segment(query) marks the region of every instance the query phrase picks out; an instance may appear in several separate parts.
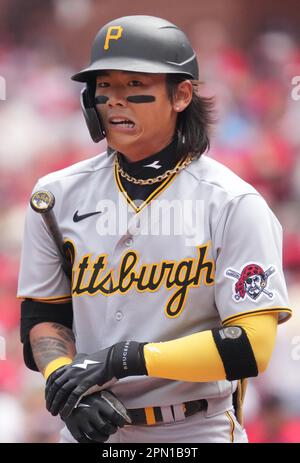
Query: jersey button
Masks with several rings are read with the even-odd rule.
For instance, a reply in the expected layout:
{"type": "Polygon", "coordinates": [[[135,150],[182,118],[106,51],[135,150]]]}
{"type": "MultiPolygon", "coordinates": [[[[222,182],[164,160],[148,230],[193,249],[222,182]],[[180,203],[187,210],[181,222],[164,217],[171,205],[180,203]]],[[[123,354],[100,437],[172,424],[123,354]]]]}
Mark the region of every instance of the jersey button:
{"type": "Polygon", "coordinates": [[[125,245],[129,247],[130,246],[133,244],[133,239],[131,238],[127,238],[125,241],[125,245]]]}
{"type": "Polygon", "coordinates": [[[116,320],[120,321],[123,317],[123,316],[122,312],[118,311],[116,314],[115,319],[116,317],[116,320]]]}
{"type": "Polygon", "coordinates": [[[134,217],[130,223],[128,227],[128,232],[132,235],[138,235],[140,232],[140,219],[136,217],[134,217]]]}

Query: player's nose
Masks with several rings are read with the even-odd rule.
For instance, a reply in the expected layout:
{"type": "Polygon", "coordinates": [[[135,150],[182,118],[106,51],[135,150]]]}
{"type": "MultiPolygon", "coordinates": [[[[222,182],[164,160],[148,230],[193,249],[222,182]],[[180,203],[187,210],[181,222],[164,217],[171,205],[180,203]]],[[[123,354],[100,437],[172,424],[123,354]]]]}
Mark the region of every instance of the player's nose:
{"type": "Polygon", "coordinates": [[[126,107],[127,105],[127,101],[125,97],[118,95],[113,95],[109,96],[106,104],[110,107],[121,106],[126,107]]]}

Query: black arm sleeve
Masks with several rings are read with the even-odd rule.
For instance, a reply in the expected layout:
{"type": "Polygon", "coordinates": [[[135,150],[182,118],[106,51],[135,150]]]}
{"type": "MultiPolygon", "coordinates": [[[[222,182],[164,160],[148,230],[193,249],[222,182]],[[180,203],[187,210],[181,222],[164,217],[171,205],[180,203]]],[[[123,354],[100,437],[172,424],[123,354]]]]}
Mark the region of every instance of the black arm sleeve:
{"type": "Polygon", "coordinates": [[[37,324],[45,322],[53,322],[58,323],[72,329],[73,319],[73,315],[72,302],[57,304],[45,303],[29,299],[25,299],[21,304],[21,318],[20,331],[21,341],[23,344],[23,355],[26,366],[31,370],[38,371],[38,369],[34,360],[31,348],[29,337],[30,330],[37,324]]]}

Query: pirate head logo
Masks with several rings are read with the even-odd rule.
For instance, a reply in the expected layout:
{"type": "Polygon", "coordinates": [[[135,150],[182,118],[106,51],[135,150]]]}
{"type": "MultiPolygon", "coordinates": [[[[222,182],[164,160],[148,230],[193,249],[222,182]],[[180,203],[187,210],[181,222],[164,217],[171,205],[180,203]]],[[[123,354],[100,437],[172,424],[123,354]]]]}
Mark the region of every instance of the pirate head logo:
{"type": "Polygon", "coordinates": [[[225,275],[238,281],[236,283],[234,286],[234,298],[236,301],[243,300],[247,296],[252,300],[257,300],[264,293],[268,298],[273,299],[273,293],[267,290],[268,278],[275,272],[275,268],[272,266],[265,271],[263,269],[260,265],[254,263],[250,263],[244,267],[241,273],[239,273],[232,269],[227,269],[225,275]]]}

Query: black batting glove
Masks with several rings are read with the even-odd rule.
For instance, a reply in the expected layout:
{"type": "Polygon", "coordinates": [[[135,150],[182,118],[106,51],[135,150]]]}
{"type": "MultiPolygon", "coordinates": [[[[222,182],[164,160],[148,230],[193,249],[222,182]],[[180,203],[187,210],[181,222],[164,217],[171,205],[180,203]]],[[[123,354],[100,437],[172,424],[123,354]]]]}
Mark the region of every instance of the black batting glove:
{"type": "Polygon", "coordinates": [[[132,341],[127,341],[118,343],[108,348],[104,349],[92,354],[81,354],[73,359],[72,363],[61,368],[53,372],[47,380],[45,393],[47,410],[55,416],[59,413],[64,420],[68,417],[82,395],[92,387],[98,385],[103,389],[111,385],[118,379],[129,376],[143,375],[147,375],[143,350],[145,343],[140,343],[132,341]]]}
{"type": "Polygon", "coordinates": [[[108,391],[101,391],[82,398],[79,404],[74,408],[69,417],[64,420],[66,426],[76,441],[80,443],[101,443],[107,441],[109,437],[126,424],[130,423],[130,419],[124,406],[115,395],[108,391]]]}

